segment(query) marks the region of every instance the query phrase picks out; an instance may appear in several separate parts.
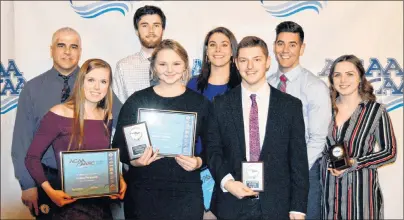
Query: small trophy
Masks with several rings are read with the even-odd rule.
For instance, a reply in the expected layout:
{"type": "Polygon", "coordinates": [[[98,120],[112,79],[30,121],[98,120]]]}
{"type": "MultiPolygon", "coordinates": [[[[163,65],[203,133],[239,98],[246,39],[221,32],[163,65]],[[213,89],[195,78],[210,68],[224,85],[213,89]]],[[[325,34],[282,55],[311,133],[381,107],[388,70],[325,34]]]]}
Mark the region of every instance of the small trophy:
{"type": "Polygon", "coordinates": [[[263,192],[264,190],[264,170],[263,163],[262,161],[260,162],[242,162],[242,182],[247,186],[256,192],[263,192]]]}
{"type": "Polygon", "coordinates": [[[342,170],[350,167],[349,159],[347,153],[343,144],[337,144],[330,147],[329,156],[330,159],[329,168],[337,169],[338,170],[342,170]]]}
{"type": "Polygon", "coordinates": [[[128,150],[130,160],[133,160],[138,158],[142,155],[145,150],[147,146],[151,146],[151,143],[146,123],[144,122],[143,122],[123,127],[123,130],[128,150]]]}

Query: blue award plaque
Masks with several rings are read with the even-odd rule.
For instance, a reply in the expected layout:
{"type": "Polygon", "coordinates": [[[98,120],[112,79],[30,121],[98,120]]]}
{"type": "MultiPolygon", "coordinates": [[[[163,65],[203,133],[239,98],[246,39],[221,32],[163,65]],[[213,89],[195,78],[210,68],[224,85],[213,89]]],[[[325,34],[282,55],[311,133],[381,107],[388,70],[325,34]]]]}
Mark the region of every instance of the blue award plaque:
{"type": "Polygon", "coordinates": [[[61,169],[62,190],[73,198],[81,198],[98,197],[117,194],[119,193],[119,178],[120,173],[119,168],[119,149],[107,149],[103,150],[94,150],[72,151],[63,151],[60,153],[61,169]]]}
{"type": "Polygon", "coordinates": [[[194,155],[195,137],[197,118],[197,112],[188,112],[164,110],[140,108],[138,110],[138,122],[146,122],[151,142],[152,147],[159,150],[159,155],[166,156],[174,156],[179,155],[192,156],[194,155]]]}

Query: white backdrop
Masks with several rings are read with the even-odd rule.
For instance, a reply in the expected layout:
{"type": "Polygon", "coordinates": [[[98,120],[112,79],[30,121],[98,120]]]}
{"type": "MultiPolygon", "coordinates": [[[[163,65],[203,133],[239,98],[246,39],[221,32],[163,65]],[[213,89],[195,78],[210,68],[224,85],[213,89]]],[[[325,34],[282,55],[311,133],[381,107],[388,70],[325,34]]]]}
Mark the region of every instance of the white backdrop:
{"type": "MultiPolygon", "coordinates": [[[[20,202],[20,187],[14,176],[10,150],[16,110],[11,99],[17,100],[19,90],[12,95],[4,87],[17,79],[10,70],[9,59],[13,60],[25,79],[29,80],[49,69],[52,64],[49,49],[52,34],[58,29],[65,26],[73,27],[81,34],[83,47],[81,63],[90,58],[102,58],[109,62],[114,68],[118,60],[140,50],[140,44],[135,34],[132,21],[136,9],[147,4],[151,4],[161,7],[168,19],[164,38],[171,38],[180,42],[187,50],[192,59],[201,59],[203,40],[209,30],[218,26],[224,26],[233,31],[239,42],[243,36],[254,35],[263,38],[272,51],[272,44],[275,38],[275,28],[281,21],[290,20],[297,22],[304,28],[306,47],[305,53],[301,60],[301,64],[326,81],[327,65],[332,60],[343,54],[353,53],[362,59],[376,90],[380,90],[379,100],[386,104],[393,122],[398,146],[398,157],[396,163],[380,169],[380,180],[384,195],[386,219],[403,219],[403,160],[402,155],[403,135],[403,2],[348,2],[326,1],[252,1],[219,2],[213,1],[171,1],[93,1],[83,2],[71,1],[49,2],[1,2],[1,61],[2,65],[1,84],[1,218],[27,218],[29,214],[20,202]]],[[[274,57],[268,74],[274,73],[278,67],[274,57]]]]}

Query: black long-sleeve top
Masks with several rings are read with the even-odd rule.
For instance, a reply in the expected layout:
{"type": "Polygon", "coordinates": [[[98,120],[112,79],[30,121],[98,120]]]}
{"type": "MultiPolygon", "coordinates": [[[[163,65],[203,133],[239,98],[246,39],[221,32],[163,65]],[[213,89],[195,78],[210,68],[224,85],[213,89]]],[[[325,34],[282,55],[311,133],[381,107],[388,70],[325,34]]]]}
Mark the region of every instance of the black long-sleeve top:
{"type": "MultiPolygon", "coordinates": [[[[120,148],[120,158],[122,163],[129,164],[129,171],[123,175],[129,186],[134,186],[142,188],[160,189],[186,191],[201,190],[200,170],[190,171],[186,171],[171,157],[166,157],[155,161],[148,166],[140,167],[135,167],[130,164],[128,152],[123,131],[124,126],[137,123],[138,108],[145,108],[193,112],[197,112],[196,141],[199,135],[204,143],[210,102],[203,96],[187,88],[183,94],[175,97],[162,97],[155,93],[153,86],[134,93],[129,97],[122,107],[120,112],[112,145],[115,148],[120,148]]],[[[200,157],[205,165],[205,152],[204,150],[198,154],[194,153],[196,157],[200,157]]]]}

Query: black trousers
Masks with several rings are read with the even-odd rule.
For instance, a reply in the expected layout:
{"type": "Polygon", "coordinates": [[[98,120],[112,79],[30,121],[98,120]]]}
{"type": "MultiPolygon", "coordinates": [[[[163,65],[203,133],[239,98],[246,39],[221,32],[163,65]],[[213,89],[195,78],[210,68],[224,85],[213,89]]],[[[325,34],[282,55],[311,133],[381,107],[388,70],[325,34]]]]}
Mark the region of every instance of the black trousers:
{"type": "Polygon", "coordinates": [[[177,191],[175,190],[166,190],[150,189],[138,188],[131,186],[133,187],[128,187],[124,200],[124,211],[126,219],[137,220],[202,220],[204,210],[202,193],[177,191]]]}
{"type": "MultiPolygon", "coordinates": [[[[53,202],[47,195],[45,191],[43,190],[41,186],[37,186],[38,192],[38,201],[39,215],[37,215],[36,216],[34,208],[31,213],[31,214],[37,218],[35,219],[42,220],[51,220],[53,214],[59,207],[55,204],[53,202]]],[[[46,176],[48,180],[52,187],[56,189],[60,189],[60,181],[58,178],[58,170],[56,169],[50,168],[43,165],[43,168],[46,176]]]]}
{"type": "MultiPolygon", "coordinates": [[[[236,219],[234,219],[235,220],[262,220],[264,219],[262,214],[261,205],[259,199],[251,198],[244,198],[245,202],[243,204],[242,209],[236,219]]],[[[227,219],[219,218],[218,216],[218,220],[233,220],[233,219],[227,219]]]]}

